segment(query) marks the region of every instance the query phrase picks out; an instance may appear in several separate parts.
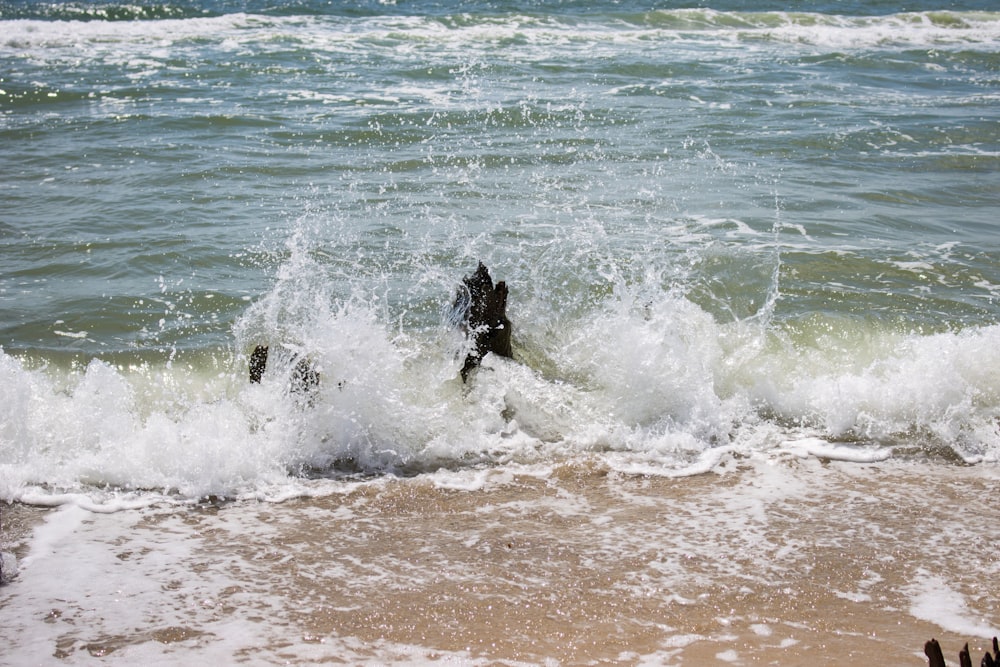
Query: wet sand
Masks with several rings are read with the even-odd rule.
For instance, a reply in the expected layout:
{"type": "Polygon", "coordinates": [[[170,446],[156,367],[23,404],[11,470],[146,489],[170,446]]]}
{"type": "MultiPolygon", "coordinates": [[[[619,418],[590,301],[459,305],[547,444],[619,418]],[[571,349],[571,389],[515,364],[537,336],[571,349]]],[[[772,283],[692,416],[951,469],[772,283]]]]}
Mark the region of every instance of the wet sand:
{"type": "Polygon", "coordinates": [[[977,665],[1000,621],[997,589],[1000,555],[988,542],[1000,518],[1000,473],[990,467],[897,462],[868,465],[789,457],[783,460],[729,460],[712,473],[684,478],[626,476],[587,462],[529,471],[482,470],[470,490],[470,471],[403,479],[383,479],[313,498],[276,503],[247,501],[96,514],[73,508],[53,510],[17,507],[4,510],[5,541],[14,543],[30,529],[34,537],[17,549],[24,567],[17,581],[0,589],[0,642],[9,648],[1,664],[71,664],[99,656],[108,661],[167,664],[206,658],[241,664],[364,664],[445,661],[460,664],[630,664],[921,665],[925,640],[936,637],[951,665],[967,640],[977,665]]]}

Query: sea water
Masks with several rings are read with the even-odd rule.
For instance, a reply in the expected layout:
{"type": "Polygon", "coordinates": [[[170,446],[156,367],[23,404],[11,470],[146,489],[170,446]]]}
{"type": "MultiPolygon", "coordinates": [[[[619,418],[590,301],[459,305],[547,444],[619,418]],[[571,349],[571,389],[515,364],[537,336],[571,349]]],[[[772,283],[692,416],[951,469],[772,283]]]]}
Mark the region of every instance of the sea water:
{"type": "Polygon", "coordinates": [[[823,588],[831,617],[864,608],[851,637],[906,619],[919,623],[903,648],[934,628],[984,637],[1000,626],[996,603],[973,592],[998,575],[996,557],[974,556],[976,536],[996,526],[1000,447],[1000,15],[990,2],[683,3],[590,2],[3,2],[0,13],[0,496],[6,502],[2,548],[20,555],[20,577],[0,591],[1,634],[16,656],[83,660],[85,652],[150,659],[162,645],[252,661],[319,660],[331,643],[360,660],[623,660],[741,660],[754,650],[815,650],[823,629],[796,611],[747,603],[753,590],[811,591],[820,552],[856,563],[852,590],[823,588]],[[480,261],[509,286],[514,360],[488,357],[466,384],[458,376],[468,344],[448,316],[457,288],[480,261]],[[112,571],[134,587],[147,620],[125,621],[100,611],[100,638],[59,627],[95,598],[113,608],[112,571]],[[193,595],[173,615],[154,613],[166,594],[202,586],[213,606],[237,587],[251,608],[228,633],[193,595]],[[324,603],[344,618],[306,613],[309,586],[293,582],[294,551],[355,598],[324,603]],[[609,653],[558,638],[551,619],[588,609],[609,653]],[[463,624],[484,597],[537,615],[500,614],[502,647],[490,649],[490,622],[463,624]],[[961,533],[962,543],[935,551],[939,537],[905,527],[930,513],[961,533]],[[308,400],[290,390],[289,375],[306,358],[322,380],[308,400]],[[390,547],[439,556],[425,571],[400,559],[362,572],[390,547]],[[734,522],[716,528],[738,542],[724,547],[694,535],[720,507],[734,522]],[[307,518],[341,545],[349,554],[308,550],[307,518]],[[261,343],[273,352],[261,384],[248,382],[248,354],[261,343]],[[252,592],[229,558],[243,571],[274,564],[275,585],[252,592]],[[655,620],[665,606],[704,611],[702,627],[655,620]],[[591,567],[609,573],[593,597],[572,597],[591,567]],[[387,621],[359,601],[372,597],[411,610],[387,621]],[[245,540],[230,556],[204,542],[222,530],[245,540]],[[420,588],[449,562],[460,563],[447,590],[420,588]],[[256,644],[254,624],[283,602],[273,634],[256,644]],[[500,554],[525,556],[530,575],[504,575],[500,554]],[[431,604],[437,634],[404,633],[431,604]],[[605,614],[621,597],[645,603],[616,621],[605,614]],[[917,514],[865,520],[882,502],[917,514]],[[808,641],[774,632],[797,625],[815,632],[808,641]],[[269,556],[268,534],[298,547],[269,556]],[[167,582],[139,584],[165,571],[163,558],[177,561],[167,582]],[[58,573],[72,582],[60,593],[41,583],[58,573]],[[716,592],[735,610],[709,613],[716,592]],[[714,572],[689,569],[692,558],[718,564],[714,572]],[[857,530],[872,548],[833,535],[857,530]],[[730,490],[706,506],[715,479],[730,490]],[[211,582],[189,574],[192,567],[216,572],[211,582]],[[734,550],[747,566],[722,567],[734,550]],[[453,538],[433,538],[451,520],[453,538]]]}

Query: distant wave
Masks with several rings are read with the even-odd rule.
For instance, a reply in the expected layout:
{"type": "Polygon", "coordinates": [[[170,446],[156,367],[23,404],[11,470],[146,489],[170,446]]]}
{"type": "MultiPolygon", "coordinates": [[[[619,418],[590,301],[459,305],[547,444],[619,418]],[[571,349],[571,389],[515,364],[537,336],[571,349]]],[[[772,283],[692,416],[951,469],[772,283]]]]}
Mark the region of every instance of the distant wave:
{"type": "Polygon", "coordinates": [[[52,21],[151,21],[167,19],[178,19],[210,16],[214,14],[209,10],[188,4],[132,3],[111,3],[67,2],[29,3],[0,1],[0,19],[9,20],[23,20],[28,19],[52,21]]]}
{"type": "Polygon", "coordinates": [[[634,13],[612,13],[569,16],[562,14],[497,14],[320,16],[315,13],[221,12],[179,4],[116,4],[54,3],[29,6],[0,2],[0,25],[5,25],[0,49],[39,46],[71,46],[89,41],[124,40],[161,35],[172,40],[203,36],[205,31],[219,29],[219,20],[232,29],[262,31],[268,34],[288,32],[307,39],[313,34],[326,45],[331,34],[351,44],[387,40],[397,43],[440,44],[456,48],[517,42],[529,45],[599,45],[606,41],[652,43],[698,42],[799,44],[848,50],[899,46],[916,48],[961,46],[994,48],[1000,44],[1000,12],[966,12],[944,11],[898,13],[881,16],[852,16],[799,12],[728,12],[709,9],[662,10],[634,13]],[[131,24],[128,31],[111,25],[131,24]],[[142,30],[135,29],[135,23],[147,24],[142,30]]]}

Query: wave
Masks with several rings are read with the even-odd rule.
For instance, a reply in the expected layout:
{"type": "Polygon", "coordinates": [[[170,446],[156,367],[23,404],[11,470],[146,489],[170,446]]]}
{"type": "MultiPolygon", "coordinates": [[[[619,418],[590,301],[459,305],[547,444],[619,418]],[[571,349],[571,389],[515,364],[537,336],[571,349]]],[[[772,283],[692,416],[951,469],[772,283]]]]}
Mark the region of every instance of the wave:
{"type": "Polygon", "coordinates": [[[3,48],[22,48],[142,40],[159,37],[176,41],[216,35],[212,30],[252,31],[253,39],[272,40],[283,35],[303,40],[303,45],[322,50],[356,45],[453,44],[458,48],[492,49],[504,45],[590,46],[662,43],[764,44],[795,45],[848,50],[876,48],[995,48],[1000,42],[1000,11],[938,11],[908,12],[876,16],[855,16],[800,12],[755,12],[682,9],[569,16],[562,14],[435,14],[331,15],[312,12],[253,12],[241,5],[243,11],[221,12],[185,5],[158,4],[140,5],[58,3],[40,5],[30,11],[17,2],[0,5],[0,22],[4,27],[3,48]]]}
{"type": "Polygon", "coordinates": [[[127,21],[154,21],[168,19],[184,19],[211,16],[213,11],[190,4],[172,3],[162,4],[153,2],[147,3],[93,2],[34,2],[30,3],[4,1],[0,3],[0,20],[77,21],[87,22],[94,21],[108,22],[127,21]]]}
{"type": "Polygon", "coordinates": [[[486,466],[549,466],[568,461],[591,461],[628,474],[689,475],[707,471],[733,457],[813,456],[865,462],[912,456],[973,463],[1000,462],[1000,325],[926,335],[886,331],[856,323],[815,317],[811,324],[776,326],[765,317],[722,323],[679,294],[619,284],[588,311],[536,323],[515,308],[515,361],[488,358],[468,386],[459,379],[462,339],[445,325],[405,330],[388,318],[379,298],[334,300],[305,263],[249,309],[237,330],[232,352],[200,364],[180,362],[117,364],[96,360],[62,369],[0,353],[0,498],[36,503],[87,502],[114,507],[146,502],[185,502],[208,496],[281,498],[317,492],[317,485],[352,483],[380,474],[413,475],[445,470],[473,478],[486,466]],[[307,402],[289,389],[290,368],[304,355],[323,378],[317,394],[307,402]],[[278,350],[261,384],[248,383],[246,351],[262,339],[278,350]]]}
{"type": "MultiPolygon", "coordinates": [[[[3,18],[0,59],[17,62],[32,83],[36,64],[90,81],[92,63],[127,66],[123,96],[154,99],[175,89],[148,72],[182,80],[197,66],[206,79],[261,90],[255,71],[294,71],[301,54],[345,53],[349,57],[311,70],[327,84],[357,54],[384,72],[398,66],[403,85],[359,93],[292,81],[291,101],[322,99],[343,103],[333,114],[364,114],[338,135],[348,148],[447,145],[447,149],[392,154],[386,173],[402,189],[361,205],[363,231],[326,230],[326,242],[294,242],[269,291],[240,316],[260,282],[256,273],[238,290],[217,292],[219,284],[156,292],[156,303],[142,291],[104,307],[119,321],[150,321],[113,353],[90,317],[47,320],[12,345],[54,334],[60,345],[0,351],[0,498],[34,502],[184,502],[210,495],[282,498],[385,474],[425,475],[444,468],[462,479],[490,467],[541,466],[583,459],[626,473],[684,475],[710,470],[729,458],[808,456],[859,461],[914,456],[972,463],[999,461],[1000,367],[994,284],[987,257],[951,258],[950,245],[887,253],[897,234],[914,235],[926,224],[953,226],[952,215],[931,223],[910,219],[887,239],[880,220],[847,211],[853,235],[830,251],[767,230],[777,198],[766,178],[756,181],[764,195],[742,213],[764,232],[735,219],[673,222],[659,208],[701,188],[702,161],[733,175],[734,191],[751,203],[748,173],[717,157],[708,145],[695,166],[650,196],[630,192],[580,200],[573,188],[616,178],[612,143],[580,131],[555,137],[560,151],[515,152],[482,148],[476,129],[496,126],[545,143],[545,129],[575,124],[583,106],[575,103],[504,101],[480,97],[470,112],[467,91],[455,85],[456,67],[510,67],[503,55],[537,59],[547,74],[578,66],[582,55],[638,70],[658,85],[665,44],[695,44],[685,59],[708,80],[721,70],[698,70],[705,53],[757,53],[762,62],[798,43],[806,50],[997,46],[1000,14],[984,12],[916,12],[875,17],[701,9],[567,14],[516,13],[335,15],[291,9],[259,14],[244,2],[241,11],[139,17],[3,18]],[[469,234],[488,242],[515,289],[516,362],[489,359],[468,387],[458,379],[462,341],[438,313],[464,268],[469,234]],[[537,177],[540,195],[506,214],[518,224],[488,232],[479,224],[495,201],[487,188],[464,188],[471,170],[517,166],[494,190],[517,189],[520,176],[537,177]],[[448,239],[450,221],[421,240],[409,217],[372,217],[373,208],[392,197],[404,208],[455,196],[455,216],[475,219],[448,239]],[[304,354],[324,379],[310,405],[288,390],[288,374],[304,354]],[[247,381],[247,352],[262,341],[277,350],[270,374],[257,386],[247,381]],[[607,172],[594,182],[586,171],[569,171],[579,149],[607,172]],[[608,219],[578,237],[573,230],[591,220],[590,200],[605,208],[608,219]],[[637,232],[616,207],[624,201],[651,224],[637,232]],[[442,179],[419,184],[431,156],[442,179]],[[196,355],[176,348],[210,332],[211,344],[195,341],[196,355]],[[465,208],[463,198],[490,197],[482,208],[465,208]],[[80,353],[57,358],[64,342],[80,353]],[[737,247],[712,242],[742,235],[737,247]],[[792,277],[779,291],[779,268],[792,277]],[[160,318],[176,309],[180,325],[160,318]]],[[[957,142],[946,132],[913,143],[916,130],[873,127],[865,120],[858,129],[793,140],[790,151],[867,155],[866,147],[929,146],[948,160],[963,159],[991,137],[985,126],[963,124],[957,142]]],[[[242,123],[283,125],[282,115],[231,119],[224,109],[193,119],[164,104],[152,112],[196,127],[199,138],[220,127],[237,136],[242,123]]],[[[818,200],[812,187],[802,199],[801,232],[838,234],[840,200],[818,200]]],[[[872,185],[871,201],[927,206],[950,181],[935,178],[895,190],[872,185]]],[[[61,105],[64,92],[12,79],[0,96],[61,105]]],[[[266,139],[322,146],[329,128],[308,121],[266,139]]],[[[945,236],[970,247],[979,240],[972,228],[945,236]]],[[[883,53],[844,56],[860,70],[883,53]]],[[[609,126],[619,120],[596,107],[588,117],[609,126]]],[[[72,307],[86,316],[97,308],[74,295],[72,307]]],[[[71,89],[66,99],[82,102],[99,92],[71,89]]],[[[312,163],[285,173],[291,183],[304,178],[312,163]]],[[[138,271],[155,277],[158,268],[140,255],[138,271]]],[[[990,203],[976,188],[961,204],[990,203]]],[[[51,277],[54,245],[46,247],[46,277],[51,277]]],[[[262,181],[286,167],[259,167],[262,181]]],[[[227,243],[227,253],[208,262],[229,269],[227,243]]],[[[622,160],[638,158],[624,141],[622,160]]],[[[120,105],[93,111],[118,115],[120,105]]],[[[183,83],[180,105],[192,91],[183,83]]]]}

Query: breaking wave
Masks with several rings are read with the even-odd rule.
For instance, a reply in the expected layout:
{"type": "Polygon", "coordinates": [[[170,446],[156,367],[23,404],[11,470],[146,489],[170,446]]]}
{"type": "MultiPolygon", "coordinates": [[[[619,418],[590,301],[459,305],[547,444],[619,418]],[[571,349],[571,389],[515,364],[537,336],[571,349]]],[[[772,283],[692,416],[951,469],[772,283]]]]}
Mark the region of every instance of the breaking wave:
{"type": "MultiPolygon", "coordinates": [[[[128,365],[95,360],[78,367],[36,366],[6,353],[0,359],[0,498],[45,504],[76,493],[106,503],[206,497],[281,497],[313,492],[318,484],[348,481],[374,474],[422,474],[443,468],[471,474],[485,466],[538,466],[585,458],[628,473],[680,475],[704,472],[726,457],[802,454],[862,461],[917,456],[970,463],[1000,460],[1000,325],[927,335],[894,332],[859,323],[818,317],[791,326],[772,322],[765,307],[757,316],[722,322],[678,292],[652,284],[615,282],[585,310],[578,307],[534,321],[529,304],[518,305],[518,285],[513,281],[511,314],[515,327],[515,361],[488,357],[467,386],[458,378],[463,341],[442,312],[418,326],[407,325],[386,306],[386,297],[358,290],[346,299],[331,292],[314,255],[293,251],[270,292],[251,306],[237,325],[233,349],[220,356],[128,365]],[[323,378],[316,395],[307,401],[288,389],[293,360],[306,357],[323,378]],[[246,352],[262,341],[278,350],[260,385],[246,381],[246,352]]],[[[454,284],[435,284],[445,305],[454,284]]]]}

